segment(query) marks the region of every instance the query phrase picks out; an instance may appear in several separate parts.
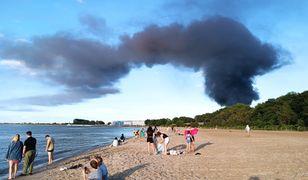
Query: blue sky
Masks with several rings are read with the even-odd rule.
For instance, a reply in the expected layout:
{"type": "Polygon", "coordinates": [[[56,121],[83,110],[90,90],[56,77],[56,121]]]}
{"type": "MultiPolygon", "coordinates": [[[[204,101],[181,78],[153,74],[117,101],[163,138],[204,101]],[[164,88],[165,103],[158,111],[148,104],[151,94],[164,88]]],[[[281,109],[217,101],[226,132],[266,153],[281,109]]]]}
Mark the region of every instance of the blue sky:
{"type": "MultiPolygon", "coordinates": [[[[304,22],[308,14],[308,3],[302,0],[281,2],[277,0],[267,1],[240,0],[236,1],[215,1],[211,0],[203,1],[192,0],[174,1],[108,1],[82,0],[51,1],[27,0],[21,1],[12,0],[1,2],[0,11],[0,49],[8,45],[4,42],[31,44],[34,37],[53,36],[58,33],[69,33],[76,39],[91,39],[116,48],[121,41],[120,37],[124,35],[132,35],[150,25],[167,26],[173,23],[187,25],[196,20],[200,20],[219,15],[230,18],[243,24],[251,33],[262,41],[281,48],[289,53],[290,58],[288,64],[259,76],[255,76],[253,86],[258,91],[260,99],[252,102],[252,106],[271,98],[277,97],[292,91],[299,92],[307,90],[308,64],[307,40],[308,24],[304,22]]],[[[72,100],[76,94],[60,80],[56,81],[52,78],[45,76],[48,68],[41,69],[33,67],[20,57],[18,59],[2,57],[0,52],[0,122],[69,122],[76,118],[94,119],[107,121],[118,120],[144,120],[148,118],[172,118],[176,116],[187,116],[192,117],[196,115],[214,111],[222,107],[205,93],[203,72],[194,70],[183,66],[178,67],[171,65],[156,65],[149,67],[142,65],[129,71],[111,83],[117,90],[109,89],[113,93],[88,95],[84,99],[72,100]],[[28,98],[25,102],[24,98],[50,96],[64,93],[70,97],[70,103],[43,104],[39,103],[30,103],[28,98]]],[[[36,61],[44,61],[43,58],[36,61]]]]}

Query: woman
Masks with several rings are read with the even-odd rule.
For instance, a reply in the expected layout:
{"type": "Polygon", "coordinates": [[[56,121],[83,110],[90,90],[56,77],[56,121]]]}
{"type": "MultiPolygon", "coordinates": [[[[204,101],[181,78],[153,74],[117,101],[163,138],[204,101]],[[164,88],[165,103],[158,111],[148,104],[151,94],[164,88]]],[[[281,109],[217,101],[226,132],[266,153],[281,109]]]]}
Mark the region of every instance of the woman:
{"type": "Polygon", "coordinates": [[[94,159],[90,161],[90,166],[95,170],[91,172],[87,167],[84,167],[83,174],[83,179],[86,180],[103,180],[103,175],[101,169],[99,167],[99,163],[97,159],[94,159]]]}
{"type": "Polygon", "coordinates": [[[147,137],[148,151],[150,155],[151,153],[151,148],[154,154],[155,152],[155,148],[156,150],[154,143],[153,137],[154,135],[154,131],[150,125],[146,132],[147,133],[147,137]]]}
{"type": "Polygon", "coordinates": [[[158,131],[157,134],[159,136],[160,136],[162,141],[159,143],[164,144],[164,152],[163,152],[166,156],[167,154],[167,147],[169,143],[169,137],[165,134],[158,131]]]}
{"type": "Polygon", "coordinates": [[[23,144],[20,140],[20,136],[21,135],[17,134],[13,137],[12,141],[8,147],[8,150],[6,156],[7,161],[8,159],[9,169],[9,175],[8,179],[10,179],[15,178],[17,173],[18,167],[19,162],[22,160],[23,144]],[[14,167],[14,172],[13,177],[12,175],[13,165],[14,167]]]}

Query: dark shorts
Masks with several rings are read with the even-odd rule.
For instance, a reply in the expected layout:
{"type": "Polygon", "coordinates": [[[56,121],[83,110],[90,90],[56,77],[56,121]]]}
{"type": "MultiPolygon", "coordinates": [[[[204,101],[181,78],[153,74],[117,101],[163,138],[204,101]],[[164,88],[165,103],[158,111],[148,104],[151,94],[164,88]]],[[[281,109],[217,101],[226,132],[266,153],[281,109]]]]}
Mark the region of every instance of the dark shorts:
{"type": "Polygon", "coordinates": [[[192,142],[195,142],[195,139],[193,135],[191,138],[192,142]]]}
{"type": "Polygon", "coordinates": [[[47,150],[47,152],[54,152],[54,149],[50,150],[47,150]]]}
{"type": "Polygon", "coordinates": [[[147,137],[147,142],[152,143],[154,143],[153,138],[154,137],[147,137]]]}

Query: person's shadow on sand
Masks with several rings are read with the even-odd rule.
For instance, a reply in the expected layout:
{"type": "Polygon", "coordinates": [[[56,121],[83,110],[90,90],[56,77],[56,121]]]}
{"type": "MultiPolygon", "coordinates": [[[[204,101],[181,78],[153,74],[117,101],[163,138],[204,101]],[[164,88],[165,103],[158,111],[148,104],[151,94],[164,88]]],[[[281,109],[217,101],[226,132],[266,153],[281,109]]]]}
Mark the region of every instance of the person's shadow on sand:
{"type": "Polygon", "coordinates": [[[145,163],[147,164],[138,165],[129,169],[126,169],[125,171],[117,173],[112,176],[111,176],[107,179],[114,180],[123,180],[127,177],[134,173],[136,171],[143,168],[148,165],[149,165],[149,163],[145,163]]]}
{"type": "Polygon", "coordinates": [[[185,150],[186,149],[186,145],[185,144],[181,144],[179,145],[178,145],[174,147],[170,148],[170,150],[185,150]]]}
{"type": "Polygon", "coordinates": [[[197,151],[205,147],[206,146],[213,144],[214,143],[209,142],[201,144],[194,150],[197,151]]]}
{"type": "Polygon", "coordinates": [[[253,176],[248,179],[249,180],[260,180],[260,178],[256,176],[253,176]]]}

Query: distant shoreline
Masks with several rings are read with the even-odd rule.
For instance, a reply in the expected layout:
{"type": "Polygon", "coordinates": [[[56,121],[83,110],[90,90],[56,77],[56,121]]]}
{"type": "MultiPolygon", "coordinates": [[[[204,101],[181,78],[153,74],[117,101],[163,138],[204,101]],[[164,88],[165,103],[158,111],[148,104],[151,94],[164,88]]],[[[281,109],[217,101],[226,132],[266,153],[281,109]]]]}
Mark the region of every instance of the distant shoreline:
{"type": "Polygon", "coordinates": [[[23,125],[40,126],[60,126],[77,127],[79,126],[84,127],[147,127],[145,126],[132,125],[130,126],[126,125],[122,126],[106,125],[94,125],[80,124],[64,123],[55,123],[57,124],[51,123],[0,123],[0,125],[23,125]]]}

